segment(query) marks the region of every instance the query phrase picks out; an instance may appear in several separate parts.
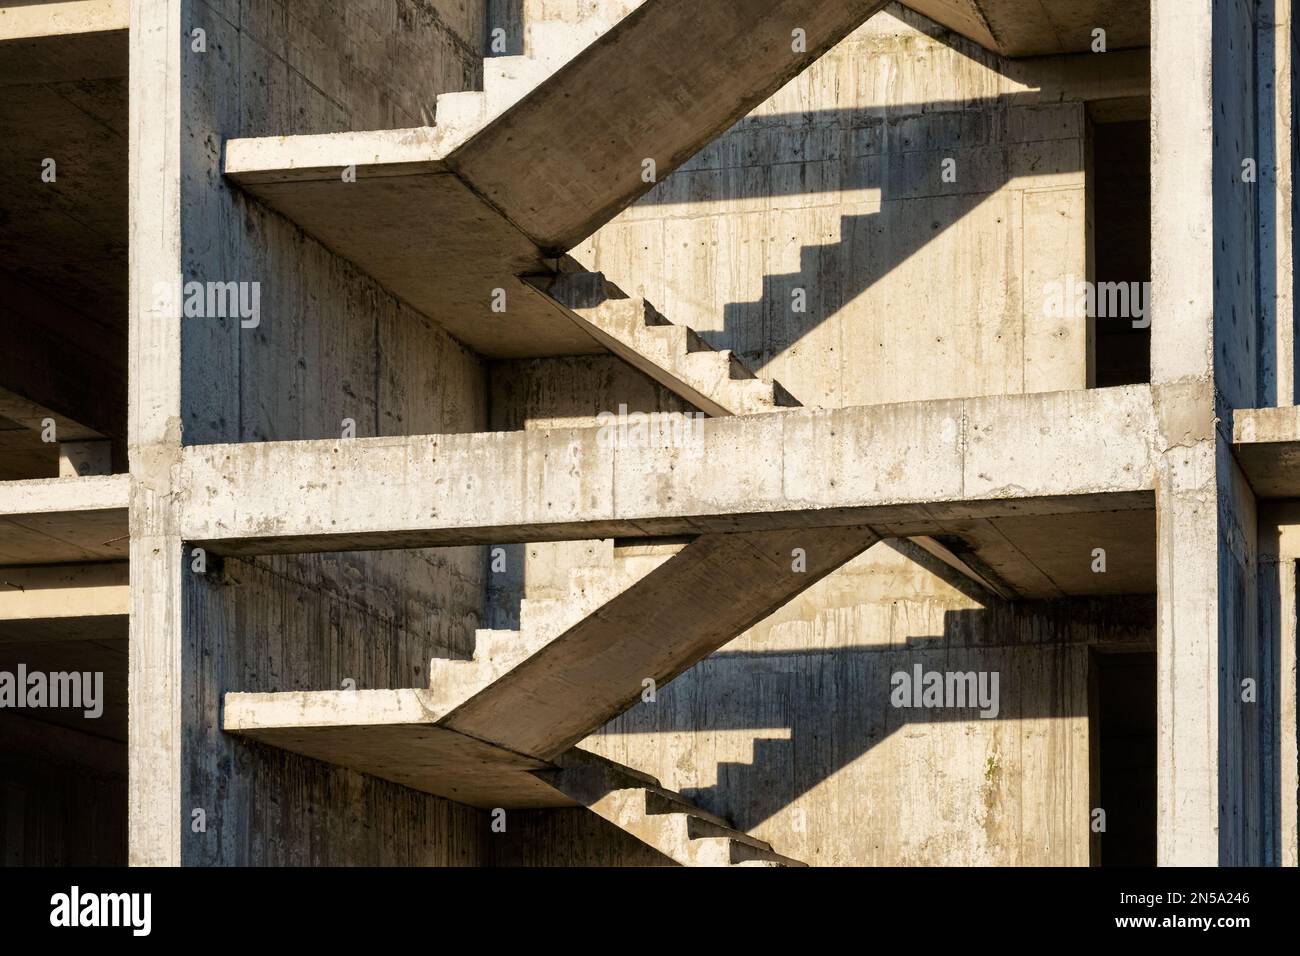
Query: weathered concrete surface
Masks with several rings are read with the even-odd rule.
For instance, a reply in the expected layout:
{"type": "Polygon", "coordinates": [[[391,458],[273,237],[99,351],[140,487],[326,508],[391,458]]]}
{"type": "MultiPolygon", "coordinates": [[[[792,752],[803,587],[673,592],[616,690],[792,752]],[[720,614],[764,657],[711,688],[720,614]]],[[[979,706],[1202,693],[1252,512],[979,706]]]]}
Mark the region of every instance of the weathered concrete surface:
{"type": "Polygon", "coordinates": [[[226,553],[288,552],[345,547],[387,548],[418,545],[652,535],[876,523],[887,534],[925,534],[943,519],[1148,508],[1156,426],[1149,388],[1137,387],[820,411],[801,410],[700,422],[699,448],[602,448],[598,429],[196,447],[185,450],[181,472],[183,536],[226,553]]]}
{"type": "Polygon", "coordinates": [[[184,0],[136,1],[133,12],[133,273],[131,419],[134,490],[132,513],[132,860],[141,863],[473,864],[482,858],[482,816],[470,809],[345,769],[331,767],[222,734],[219,712],[223,692],[338,687],[348,677],[363,687],[401,687],[422,680],[430,655],[467,648],[481,604],[481,554],[334,556],[261,563],[228,562],[201,576],[176,533],[172,478],[182,443],[339,436],[350,418],[360,435],[481,428],[483,373],[477,357],[287,222],[230,190],[221,175],[220,143],[231,137],[419,125],[430,120],[438,93],[474,84],[483,42],[481,3],[422,3],[418,17],[404,18],[398,4],[348,6],[273,4],[244,6],[233,19],[209,4],[184,0]],[[261,282],[261,324],[245,329],[237,318],[186,319],[157,309],[151,291],[182,276],[190,280],[261,282]],[[208,55],[184,55],[176,39],[199,27],[207,31],[208,55]],[[185,824],[195,806],[230,824],[198,835],[185,824]],[[351,808],[365,800],[377,812],[358,828],[351,808]]]}
{"type": "Polygon", "coordinates": [[[857,0],[831,8],[789,0],[756,0],[742,7],[726,5],[703,14],[686,0],[656,0],[639,8],[467,142],[449,127],[227,143],[225,172],[231,179],[378,279],[383,285],[482,353],[498,357],[592,352],[600,349],[577,325],[559,318],[536,293],[513,280],[516,275],[549,271],[547,261],[577,243],[750,110],[884,4],[881,0],[857,0]],[[794,52],[791,23],[806,31],[806,47],[794,52]],[[491,310],[496,288],[506,290],[506,313],[491,310]],[[343,182],[341,170],[356,164],[356,182],[343,182]],[[655,162],[655,176],[643,178],[643,159],[655,162]],[[431,221],[443,231],[439,242],[428,239],[431,221]],[[594,114],[603,117],[597,129],[586,119],[594,114]]]}
{"type": "Polygon", "coordinates": [[[38,0],[34,2],[6,3],[0,7],[0,86],[125,77],[127,73],[127,33],[130,22],[130,0],[38,0]]]}
{"type": "MultiPolygon", "coordinates": [[[[1011,604],[971,590],[959,577],[942,578],[881,543],[662,689],[655,703],[640,703],[580,745],[660,778],[664,785],[809,865],[1089,865],[1088,818],[1096,799],[1089,782],[1088,674],[1091,650],[1153,650],[1155,603],[1151,596],[1011,604]],[[999,672],[1001,708],[997,719],[980,719],[975,710],[899,709],[890,705],[891,676],[919,665],[926,670],[999,672]]],[[[548,849],[564,860],[569,852],[552,842],[548,849]]],[[[609,843],[590,850],[599,859],[609,843]]]]}
{"type": "Polygon", "coordinates": [[[560,309],[567,318],[584,326],[594,339],[614,354],[704,412],[714,416],[755,414],[801,404],[778,383],[762,381],[728,350],[716,351],[689,327],[673,324],[644,299],[628,296],[598,273],[562,272],[556,276],[538,277],[528,280],[560,309]]]}
{"type": "Polygon", "coordinates": [[[1190,0],[1154,0],[1152,7],[1152,301],[1151,377],[1154,384],[1176,383],[1203,396],[1183,409],[1171,403],[1161,415],[1165,439],[1158,480],[1158,859],[1166,866],[1260,863],[1259,709],[1243,701],[1241,684],[1258,662],[1255,495],[1232,455],[1231,441],[1217,423],[1232,418],[1232,410],[1258,404],[1258,282],[1255,186],[1242,175],[1244,158],[1257,155],[1253,7],[1245,4],[1190,0]]]}
{"type": "Polygon", "coordinates": [[[1257,586],[1260,644],[1258,649],[1260,729],[1261,794],[1260,849],[1262,864],[1294,866],[1300,864],[1298,837],[1300,830],[1300,724],[1297,720],[1297,563],[1300,559],[1300,506],[1294,501],[1259,503],[1257,586]]]}
{"type": "Polygon", "coordinates": [[[537,780],[519,778],[520,771],[538,768],[642,697],[648,678],[661,687],[736,634],[760,620],[874,542],[875,534],[860,529],[844,528],[785,532],[702,536],[548,641],[486,686],[440,681],[429,691],[355,691],[226,695],[223,727],[290,750],[480,806],[543,806],[568,804],[538,790],[537,780]],[[803,568],[795,568],[795,546],[806,549],[803,568]],[[738,578],[745,583],[741,591],[726,584],[738,578]]]}
{"type": "Polygon", "coordinates": [[[673,170],[883,6],[882,0],[853,0],[832,6],[800,0],[757,0],[703,8],[689,0],[650,0],[628,15],[511,110],[491,124],[448,159],[459,175],[542,249],[561,253],[576,244],[654,184],[643,179],[643,159],[653,159],[659,176],[673,170]],[[791,32],[796,26],[805,32],[806,46],[795,52],[791,32]],[[602,117],[594,128],[590,116],[602,117]]]}
{"type": "Polygon", "coordinates": [[[117,470],[126,471],[127,123],[127,0],[0,5],[0,258],[0,322],[5,326],[5,346],[0,352],[0,415],[24,426],[29,431],[5,437],[26,440],[0,468],[0,479],[35,478],[52,476],[40,442],[41,420],[52,417],[66,438],[111,436],[116,442],[117,470]],[[13,415],[14,399],[24,407],[13,415]]]}
{"type": "Polygon", "coordinates": [[[1234,454],[1257,497],[1270,499],[1300,497],[1300,410],[1292,405],[1282,407],[1234,410],[1232,422],[1234,454]]]}

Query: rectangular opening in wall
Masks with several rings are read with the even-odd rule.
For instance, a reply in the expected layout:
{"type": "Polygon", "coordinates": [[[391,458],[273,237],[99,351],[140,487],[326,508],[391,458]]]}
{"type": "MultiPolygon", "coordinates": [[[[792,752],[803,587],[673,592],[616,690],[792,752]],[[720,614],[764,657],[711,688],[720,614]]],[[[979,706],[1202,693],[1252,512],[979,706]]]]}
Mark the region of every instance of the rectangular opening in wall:
{"type": "Polygon", "coordinates": [[[1089,185],[1092,216],[1093,272],[1095,311],[1092,364],[1096,388],[1149,382],[1150,376],[1149,284],[1151,276],[1149,100],[1139,102],[1111,101],[1090,106],[1090,146],[1092,154],[1089,185]]]}
{"type": "Polygon", "coordinates": [[[40,20],[41,5],[33,5],[26,17],[0,22],[0,316],[5,338],[0,350],[0,481],[125,472],[127,384],[127,31],[90,23],[78,34],[74,15],[51,3],[48,23],[40,20]]]}
{"type": "MultiPolygon", "coordinates": [[[[127,626],[125,613],[111,614],[103,607],[98,617],[17,620],[10,614],[0,621],[0,679],[10,680],[15,691],[0,714],[0,866],[125,866],[127,861],[127,626]]],[[[89,615],[91,601],[103,601],[110,588],[100,586],[97,596],[71,594],[70,588],[49,589],[50,600],[80,601],[89,615]]]]}
{"type": "Polygon", "coordinates": [[[1094,841],[1094,862],[1104,866],[1154,866],[1156,862],[1156,702],[1155,653],[1149,652],[1108,653],[1098,652],[1092,655],[1094,697],[1093,702],[1092,765],[1095,771],[1093,810],[1094,825],[1098,810],[1104,811],[1105,828],[1094,841]]]}

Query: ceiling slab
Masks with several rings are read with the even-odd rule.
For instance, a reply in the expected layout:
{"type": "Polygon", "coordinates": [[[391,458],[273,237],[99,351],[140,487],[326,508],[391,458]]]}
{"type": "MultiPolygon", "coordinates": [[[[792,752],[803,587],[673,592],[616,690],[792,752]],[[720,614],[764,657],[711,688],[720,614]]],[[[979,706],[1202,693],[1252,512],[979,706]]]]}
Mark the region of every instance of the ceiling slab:
{"type": "Polygon", "coordinates": [[[14,566],[126,560],[129,553],[129,525],[128,518],[130,479],[128,475],[0,482],[0,565],[14,566]]]}
{"type": "Polygon", "coordinates": [[[1015,57],[1090,52],[1093,48],[1095,29],[1105,30],[1106,51],[1147,47],[1150,42],[1150,9],[1147,0],[906,0],[904,5],[992,51],[1006,57],[1015,57]]]}

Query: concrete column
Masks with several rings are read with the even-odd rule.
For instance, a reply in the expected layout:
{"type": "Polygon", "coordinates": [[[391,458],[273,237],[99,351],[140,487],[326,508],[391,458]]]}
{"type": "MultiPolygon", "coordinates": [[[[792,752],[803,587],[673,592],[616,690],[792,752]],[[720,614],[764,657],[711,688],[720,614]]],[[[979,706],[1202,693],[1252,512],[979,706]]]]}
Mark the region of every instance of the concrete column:
{"type": "Polygon", "coordinates": [[[1163,444],[1158,472],[1158,754],[1158,860],[1163,865],[1245,864],[1258,858],[1259,803],[1257,725],[1241,700],[1240,682],[1256,664],[1255,498],[1232,458],[1230,436],[1217,424],[1235,407],[1250,407],[1256,396],[1256,264],[1257,185],[1242,181],[1242,160],[1255,154],[1254,29],[1249,3],[1208,0],[1152,0],[1152,244],[1153,276],[1152,383],[1156,385],[1163,444]]]}
{"type": "Polygon", "coordinates": [[[180,199],[181,185],[180,149],[181,29],[183,8],[190,0],[132,0],[130,40],[130,289],[129,452],[132,487],[130,514],[131,631],[129,649],[129,861],[134,865],[176,865],[180,864],[182,750],[180,704],[184,664],[181,646],[181,541],[176,531],[171,467],[180,454],[180,317],[161,303],[158,290],[173,287],[181,271],[180,199]]]}
{"type": "Polygon", "coordinates": [[[1294,0],[1260,0],[1258,11],[1257,56],[1259,151],[1258,163],[1260,212],[1259,234],[1260,288],[1260,407],[1295,405],[1300,387],[1296,373],[1297,342],[1295,332],[1294,220],[1293,207],[1295,132],[1294,42],[1292,9],[1294,0]]]}
{"type": "Polygon", "coordinates": [[[1297,718],[1297,562],[1300,558],[1300,503],[1289,501],[1261,505],[1259,520],[1259,619],[1261,639],[1261,763],[1263,782],[1264,864],[1294,866],[1300,864],[1297,839],[1300,824],[1297,794],[1300,789],[1300,751],[1297,718]]]}

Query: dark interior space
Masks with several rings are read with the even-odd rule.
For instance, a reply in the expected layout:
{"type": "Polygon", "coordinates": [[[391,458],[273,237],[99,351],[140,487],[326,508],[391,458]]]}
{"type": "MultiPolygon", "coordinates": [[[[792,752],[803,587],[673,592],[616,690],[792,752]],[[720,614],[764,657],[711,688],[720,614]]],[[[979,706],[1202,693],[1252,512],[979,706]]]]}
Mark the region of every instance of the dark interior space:
{"type": "Polygon", "coordinates": [[[1093,662],[1097,706],[1094,747],[1098,748],[1099,798],[1096,805],[1105,811],[1106,831],[1100,835],[1100,866],[1156,866],[1156,661],[1154,652],[1094,653],[1093,662]]]}
{"type": "Polygon", "coordinates": [[[8,640],[0,633],[0,671],[12,681],[23,674],[46,674],[52,688],[55,675],[79,673],[88,694],[96,673],[103,676],[96,692],[80,699],[81,706],[6,707],[0,711],[0,866],[125,866],[127,859],[127,639],[107,629],[89,639],[44,640],[34,643],[8,640]],[[88,716],[86,704],[95,703],[88,716]]]}
{"type": "Polygon", "coordinates": [[[1150,378],[1150,314],[1140,318],[1133,304],[1134,294],[1140,295],[1143,307],[1149,306],[1146,290],[1151,278],[1150,181],[1150,126],[1147,118],[1111,122],[1095,116],[1091,125],[1092,179],[1090,185],[1093,217],[1094,279],[1098,293],[1098,308],[1093,345],[1096,387],[1106,387],[1149,382],[1150,378]],[[1124,292],[1106,293],[1107,284],[1121,283],[1129,295],[1128,315],[1114,315],[1116,300],[1122,305],[1124,292]],[[1134,318],[1147,328],[1134,328],[1134,318]]]}
{"type": "Polygon", "coordinates": [[[126,472],[127,256],[127,37],[122,31],[90,35],[66,56],[56,56],[58,44],[12,41],[0,44],[0,316],[6,342],[0,350],[0,481],[126,472]]]}

